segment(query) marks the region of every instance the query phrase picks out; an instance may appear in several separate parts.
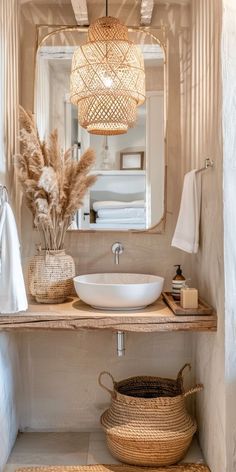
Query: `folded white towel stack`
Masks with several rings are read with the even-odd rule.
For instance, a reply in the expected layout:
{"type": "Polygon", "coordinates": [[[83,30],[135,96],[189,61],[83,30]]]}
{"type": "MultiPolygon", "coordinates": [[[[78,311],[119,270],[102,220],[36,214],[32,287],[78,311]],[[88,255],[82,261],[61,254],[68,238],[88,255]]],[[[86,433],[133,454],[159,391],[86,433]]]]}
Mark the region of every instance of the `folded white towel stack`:
{"type": "Polygon", "coordinates": [[[197,253],[199,246],[199,227],[200,217],[201,195],[201,179],[196,170],[193,170],[185,175],[182,194],[179,214],[175,231],[171,245],[189,253],[197,253]]]}
{"type": "Polygon", "coordinates": [[[124,201],[112,200],[110,201],[98,201],[94,202],[93,207],[94,211],[96,211],[96,224],[107,228],[116,226],[120,228],[145,228],[146,218],[145,200],[124,201]]]}
{"type": "Polygon", "coordinates": [[[99,222],[96,221],[96,226],[92,226],[95,227],[97,228],[95,229],[117,229],[123,230],[134,229],[145,229],[145,227],[144,223],[134,223],[130,224],[129,222],[125,223],[121,223],[119,222],[115,223],[111,223],[109,220],[109,223],[99,222]]]}
{"type": "Polygon", "coordinates": [[[116,209],[135,208],[145,208],[145,201],[143,200],[138,200],[127,202],[129,201],[123,201],[113,200],[107,201],[97,201],[93,203],[93,209],[96,213],[98,210],[105,209],[113,209],[118,208],[116,209]]]}
{"type": "Polygon", "coordinates": [[[96,223],[101,223],[110,224],[108,223],[115,224],[140,224],[138,223],[142,224],[145,221],[144,218],[119,218],[121,217],[117,218],[113,217],[115,218],[96,218],[96,223]]]}
{"type": "Polygon", "coordinates": [[[98,218],[145,218],[146,211],[145,208],[129,208],[130,207],[127,208],[103,209],[98,210],[97,214],[98,218]]]}
{"type": "Polygon", "coordinates": [[[9,203],[6,201],[1,204],[0,211],[0,313],[14,313],[20,311],[25,311],[28,307],[24,281],[23,277],[20,254],[20,248],[18,236],[15,219],[9,203]]]}

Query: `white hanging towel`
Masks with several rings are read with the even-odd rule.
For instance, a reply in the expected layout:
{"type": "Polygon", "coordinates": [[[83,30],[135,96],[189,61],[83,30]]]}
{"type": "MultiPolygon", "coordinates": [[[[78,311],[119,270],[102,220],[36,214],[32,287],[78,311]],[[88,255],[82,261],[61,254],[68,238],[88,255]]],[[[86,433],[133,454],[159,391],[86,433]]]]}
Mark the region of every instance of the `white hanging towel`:
{"type": "Polygon", "coordinates": [[[2,203],[0,211],[0,313],[14,313],[20,311],[25,311],[28,307],[25,287],[21,264],[20,247],[17,230],[15,219],[11,208],[8,202],[6,201],[2,203]]]}
{"type": "Polygon", "coordinates": [[[175,231],[171,245],[189,253],[197,253],[199,246],[199,228],[200,216],[201,194],[201,179],[197,174],[196,168],[185,175],[182,194],[179,214],[175,231]]]}

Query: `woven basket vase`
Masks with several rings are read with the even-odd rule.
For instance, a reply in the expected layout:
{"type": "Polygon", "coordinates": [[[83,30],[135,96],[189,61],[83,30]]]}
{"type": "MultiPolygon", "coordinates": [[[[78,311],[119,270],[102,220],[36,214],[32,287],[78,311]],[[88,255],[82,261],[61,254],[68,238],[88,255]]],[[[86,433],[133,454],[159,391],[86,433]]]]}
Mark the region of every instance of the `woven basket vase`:
{"type": "Polygon", "coordinates": [[[52,304],[64,302],[73,292],[73,278],[75,275],[75,266],[74,261],[70,255],[65,254],[65,250],[54,251],[50,250],[50,251],[41,250],[38,254],[33,257],[29,263],[28,272],[29,289],[31,294],[35,297],[36,301],[40,303],[52,303],[52,304]]]}
{"type": "Polygon", "coordinates": [[[102,372],[99,377],[99,384],[110,393],[112,399],[111,406],[101,417],[101,422],[106,432],[107,444],[112,455],[124,463],[143,466],[158,466],[175,464],[183,458],[187,451],[197,427],[195,420],[188,413],[185,406],[185,398],[190,395],[201,390],[204,387],[200,384],[185,392],[183,386],[183,371],[187,365],[190,369],[190,364],[186,364],[179,372],[176,380],[156,377],[133,377],[116,383],[110,373],[102,372]],[[101,381],[104,374],[110,375],[113,383],[113,390],[108,389],[101,381]]]}

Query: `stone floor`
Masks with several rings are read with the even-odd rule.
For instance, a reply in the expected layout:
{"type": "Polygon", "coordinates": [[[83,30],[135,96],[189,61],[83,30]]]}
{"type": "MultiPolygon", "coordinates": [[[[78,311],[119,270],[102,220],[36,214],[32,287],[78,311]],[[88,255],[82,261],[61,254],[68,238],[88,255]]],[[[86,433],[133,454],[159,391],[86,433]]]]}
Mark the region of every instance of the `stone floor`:
{"type": "MultiPolygon", "coordinates": [[[[101,463],[108,464],[118,463],[110,454],[106,446],[104,433],[100,432],[93,432],[91,433],[20,433],[10,456],[4,472],[14,472],[17,468],[32,465],[38,466],[51,465],[81,465],[101,463]]],[[[203,455],[195,438],[183,462],[193,462],[204,463],[203,455]]]]}

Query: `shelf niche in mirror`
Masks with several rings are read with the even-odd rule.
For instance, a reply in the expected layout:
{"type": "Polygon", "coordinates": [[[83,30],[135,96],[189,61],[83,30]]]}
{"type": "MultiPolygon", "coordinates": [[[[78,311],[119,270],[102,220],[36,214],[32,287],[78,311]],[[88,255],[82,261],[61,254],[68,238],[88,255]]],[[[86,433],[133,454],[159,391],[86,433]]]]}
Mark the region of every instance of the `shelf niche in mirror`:
{"type": "Polygon", "coordinates": [[[166,186],[165,182],[166,126],[166,71],[165,48],[162,41],[157,37],[161,35],[161,30],[147,31],[140,28],[129,28],[130,39],[140,45],[144,58],[146,81],[146,102],[138,108],[137,124],[125,134],[113,136],[92,135],[79,125],[77,109],[70,101],[70,77],[72,56],[76,46],[83,44],[86,39],[87,27],[56,27],[38,27],[34,96],[36,120],[41,140],[45,139],[49,132],[57,127],[62,149],[72,148],[73,158],[79,160],[81,155],[88,147],[92,147],[96,154],[96,163],[92,172],[98,175],[97,180],[85,198],[83,206],[76,214],[70,229],[88,231],[144,231],[163,232],[165,220],[165,200],[166,186]]]}

